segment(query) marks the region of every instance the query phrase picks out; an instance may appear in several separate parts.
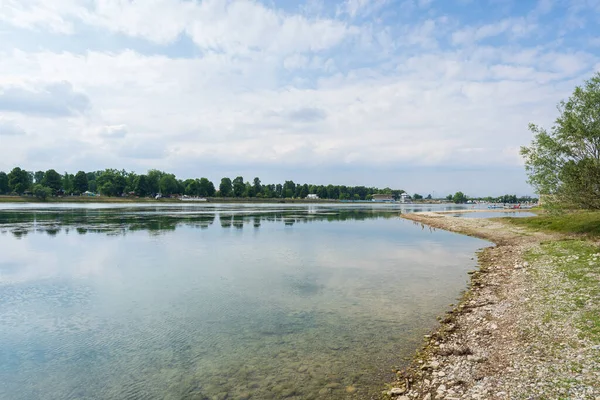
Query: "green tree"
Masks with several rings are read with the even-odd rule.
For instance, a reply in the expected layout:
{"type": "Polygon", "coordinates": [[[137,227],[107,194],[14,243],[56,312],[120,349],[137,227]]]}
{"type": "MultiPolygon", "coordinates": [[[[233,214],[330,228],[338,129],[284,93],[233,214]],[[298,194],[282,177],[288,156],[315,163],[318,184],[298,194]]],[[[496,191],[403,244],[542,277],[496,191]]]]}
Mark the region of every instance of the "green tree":
{"type": "Polygon", "coordinates": [[[96,179],[97,189],[102,194],[106,196],[120,196],[124,191],[126,187],[127,183],[126,177],[123,175],[123,171],[112,169],[107,169],[104,171],[102,171],[96,179]]]}
{"type": "Polygon", "coordinates": [[[189,179],[184,182],[185,186],[185,191],[184,193],[189,196],[199,196],[200,192],[200,185],[199,180],[189,179]]]}
{"type": "Polygon", "coordinates": [[[305,198],[308,196],[309,192],[309,187],[307,184],[303,184],[300,190],[299,197],[301,198],[305,198]]]}
{"type": "Polygon", "coordinates": [[[233,187],[233,193],[235,197],[242,197],[244,193],[245,187],[244,180],[243,182],[243,177],[239,176],[234,179],[232,183],[233,187]]]}
{"type": "Polygon", "coordinates": [[[36,171],[34,174],[34,182],[40,184],[41,184],[44,178],[44,171],[36,171]]]}
{"type": "Polygon", "coordinates": [[[95,193],[98,189],[96,180],[90,180],[92,181],[88,181],[88,190],[95,193]]]}
{"type": "Polygon", "coordinates": [[[452,197],[452,201],[457,204],[465,203],[467,201],[467,197],[462,192],[458,191],[460,192],[456,192],[452,197]]]}
{"type": "Polygon", "coordinates": [[[432,199],[432,195],[430,194],[428,194],[426,198],[427,200],[431,200],[432,199]]]}
{"type": "Polygon", "coordinates": [[[452,201],[453,200],[453,196],[454,195],[450,194],[446,196],[446,198],[448,201],[452,201]]]}
{"type": "Polygon", "coordinates": [[[213,183],[203,176],[199,181],[199,195],[202,196],[207,196],[211,197],[214,196],[215,192],[215,188],[213,183]]]}
{"type": "Polygon", "coordinates": [[[151,192],[149,188],[148,179],[149,178],[145,175],[138,175],[135,180],[134,186],[134,190],[137,195],[141,197],[143,197],[147,196],[151,192]]]}
{"type": "Polygon", "coordinates": [[[535,137],[530,146],[521,148],[521,154],[524,158],[530,184],[535,188],[538,193],[552,195],[546,203],[566,207],[574,207],[590,209],[600,209],[600,71],[581,86],[577,86],[571,96],[565,101],[561,101],[558,106],[560,114],[550,131],[531,123],[529,127],[535,137]]]}
{"type": "Polygon", "coordinates": [[[73,183],[74,189],[76,193],[80,194],[86,192],[88,189],[88,181],[87,174],[83,171],[78,171],[74,178],[73,183]]]}
{"type": "Polygon", "coordinates": [[[416,193],[412,196],[414,200],[422,200],[423,198],[423,196],[419,194],[416,193]]]}
{"type": "Polygon", "coordinates": [[[0,171],[0,194],[5,194],[9,192],[9,190],[8,175],[4,172],[0,171]]]}
{"type": "Polygon", "coordinates": [[[159,187],[161,194],[166,195],[170,195],[175,193],[178,191],[179,187],[178,183],[174,175],[170,174],[164,174],[160,179],[159,183],[159,187]]]}
{"type": "Polygon", "coordinates": [[[65,193],[72,193],[74,190],[74,175],[67,172],[66,171],[62,177],[62,188],[65,193]]]}
{"type": "Polygon", "coordinates": [[[250,184],[250,182],[246,182],[245,185],[243,195],[243,197],[248,198],[254,197],[255,195],[254,189],[253,185],[250,184]]]}
{"type": "Polygon", "coordinates": [[[233,192],[232,186],[232,182],[230,178],[225,177],[221,179],[221,181],[219,187],[220,196],[223,197],[231,197],[231,196],[233,192]]]}
{"type": "Polygon", "coordinates": [[[159,186],[159,182],[162,177],[165,173],[161,171],[154,169],[150,170],[149,170],[147,174],[147,178],[148,190],[150,194],[157,194],[160,190],[159,186]]]}
{"type": "Polygon", "coordinates": [[[282,197],[290,198],[295,196],[296,185],[294,182],[290,180],[291,181],[285,181],[282,188],[282,197]]]}
{"type": "Polygon", "coordinates": [[[53,191],[51,188],[43,186],[44,185],[39,184],[35,184],[32,189],[33,195],[37,198],[43,201],[44,201],[49,197],[52,195],[53,191]]]}
{"type": "Polygon", "coordinates": [[[260,179],[257,177],[255,177],[253,181],[253,185],[254,193],[257,197],[258,196],[261,194],[262,194],[262,187],[260,179]]]}
{"type": "Polygon", "coordinates": [[[29,173],[19,167],[16,167],[7,175],[9,188],[12,192],[16,192],[18,194],[22,194],[30,188],[32,182],[29,173]]]}

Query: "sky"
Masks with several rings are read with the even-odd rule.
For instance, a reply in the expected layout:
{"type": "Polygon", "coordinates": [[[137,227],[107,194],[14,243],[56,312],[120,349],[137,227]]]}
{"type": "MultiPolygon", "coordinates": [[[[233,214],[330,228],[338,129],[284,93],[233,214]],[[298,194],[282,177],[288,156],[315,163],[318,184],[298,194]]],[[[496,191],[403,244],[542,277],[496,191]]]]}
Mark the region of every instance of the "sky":
{"type": "Polygon", "coordinates": [[[558,115],[556,104],[600,69],[600,0],[253,0],[0,0],[0,170],[8,171],[16,165],[28,170],[88,171],[109,168],[125,169],[141,173],[152,168],[173,172],[181,179],[205,176],[217,182],[224,176],[260,177],[263,182],[273,183],[291,179],[298,183],[361,185],[398,188],[413,193],[443,195],[460,190],[470,195],[531,194],[518,148],[531,142],[529,122],[550,127],[558,115]]]}

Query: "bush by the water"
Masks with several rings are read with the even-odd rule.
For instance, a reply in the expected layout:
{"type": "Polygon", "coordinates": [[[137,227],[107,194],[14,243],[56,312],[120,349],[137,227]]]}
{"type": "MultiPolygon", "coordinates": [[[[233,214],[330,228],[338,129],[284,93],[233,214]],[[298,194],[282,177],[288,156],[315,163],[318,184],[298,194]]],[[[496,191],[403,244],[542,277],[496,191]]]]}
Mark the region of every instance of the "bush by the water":
{"type": "Polygon", "coordinates": [[[52,195],[52,189],[51,189],[40,184],[35,184],[32,189],[32,192],[35,197],[41,200],[45,200],[52,195]]]}

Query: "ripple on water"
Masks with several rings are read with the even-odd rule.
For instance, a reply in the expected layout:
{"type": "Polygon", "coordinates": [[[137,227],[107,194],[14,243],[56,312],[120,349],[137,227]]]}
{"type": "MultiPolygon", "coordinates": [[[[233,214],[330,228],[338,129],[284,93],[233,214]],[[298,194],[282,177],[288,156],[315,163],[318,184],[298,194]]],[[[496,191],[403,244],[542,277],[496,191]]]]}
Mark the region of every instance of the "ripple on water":
{"type": "Polygon", "coordinates": [[[114,212],[89,210],[83,216],[76,213],[48,211],[36,221],[1,225],[0,230],[17,234],[0,235],[0,250],[20,246],[17,256],[0,261],[0,383],[0,397],[15,400],[35,398],[56,399],[319,399],[366,398],[379,393],[383,383],[391,379],[391,366],[397,365],[401,356],[411,355],[441,307],[455,299],[466,279],[453,277],[468,268],[472,251],[484,242],[461,247],[462,239],[444,245],[431,239],[436,235],[396,220],[378,219],[374,212],[346,212],[343,223],[335,207],[286,209],[280,206],[262,215],[263,207],[211,209],[212,216],[186,212],[182,219],[174,209],[164,212],[127,210],[122,216],[114,212]],[[456,262],[451,261],[460,251],[468,255],[456,262]]]}

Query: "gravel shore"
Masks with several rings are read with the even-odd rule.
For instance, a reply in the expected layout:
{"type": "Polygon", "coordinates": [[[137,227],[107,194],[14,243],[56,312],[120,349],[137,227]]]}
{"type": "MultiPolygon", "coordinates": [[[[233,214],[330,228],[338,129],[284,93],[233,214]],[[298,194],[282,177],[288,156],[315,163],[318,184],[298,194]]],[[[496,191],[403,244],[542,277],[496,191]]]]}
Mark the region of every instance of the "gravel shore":
{"type": "Polygon", "coordinates": [[[433,212],[402,215],[416,223],[490,240],[497,245],[479,252],[479,270],[473,271],[470,288],[457,306],[441,318],[440,329],[425,337],[424,345],[409,368],[397,371],[397,379],[383,395],[400,400],[419,399],[583,399],[600,400],[600,246],[585,239],[528,230],[498,219],[457,218],[433,212]]]}

